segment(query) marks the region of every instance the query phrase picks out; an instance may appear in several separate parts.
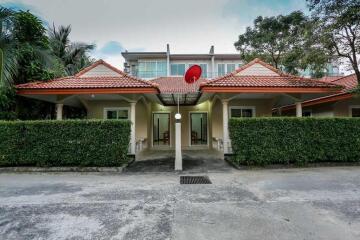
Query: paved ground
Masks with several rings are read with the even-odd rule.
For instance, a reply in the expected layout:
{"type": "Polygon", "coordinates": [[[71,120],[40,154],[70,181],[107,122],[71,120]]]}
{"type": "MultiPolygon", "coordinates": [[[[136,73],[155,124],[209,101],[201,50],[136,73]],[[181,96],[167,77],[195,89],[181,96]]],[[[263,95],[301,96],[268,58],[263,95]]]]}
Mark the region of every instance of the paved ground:
{"type": "MultiPolygon", "coordinates": [[[[223,161],[223,153],[215,150],[182,150],[183,160],[183,170],[188,173],[207,172],[227,172],[232,170],[232,168],[227,162],[223,161]]],[[[152,172],[174,172],[175,154],[173,150],[166,151],[162,150],[146,150],[141,152],[140,156],[137,156],[138,160],[132,163],[125,171],[135,173],[152,172]]]]}
{"type": "Polygon", "coordinates": [[[320,239],[333,240],[360,239],[360,167],[325,168],[278,170],[264,170],[213,172],[206,173],[214,183],[210,185],[179,185],[179,175],[174,173],[160,173],[110,175],[98,174],[0,174],[0,239],[120,239],[249,239],[253,240],[274,239],[280,240],[297,239],[320,239]]]}

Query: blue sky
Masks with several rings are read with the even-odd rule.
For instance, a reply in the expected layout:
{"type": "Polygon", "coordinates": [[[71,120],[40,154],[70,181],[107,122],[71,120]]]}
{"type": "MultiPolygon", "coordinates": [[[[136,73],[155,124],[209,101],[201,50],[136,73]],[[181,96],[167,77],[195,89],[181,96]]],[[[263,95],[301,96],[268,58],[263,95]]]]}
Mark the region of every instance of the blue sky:
{"type": "Polygon", "coordinates": [[[170,0],[68,0],[0,0],[0,5],[18,9],[29,10],[39,16],[46,24],[65,25],[71,24],[72,28],[71,40],[97,44],[97,49],[92,53],[95,58],[103,58],[121,69],[124,62],[120,52],[125,50],[134,51],[165,51],[168,42],[172,52],[181,53],[207,53],[211,45],[215,45],[215,53],[234,53],[235,49],[233,45],[239,34],[243,33],[246,27],[252,24],[253,19],[259,15],[268,16],[291,13],[291,11],[300,10],[307,11],[305,0],[170,0]]]}

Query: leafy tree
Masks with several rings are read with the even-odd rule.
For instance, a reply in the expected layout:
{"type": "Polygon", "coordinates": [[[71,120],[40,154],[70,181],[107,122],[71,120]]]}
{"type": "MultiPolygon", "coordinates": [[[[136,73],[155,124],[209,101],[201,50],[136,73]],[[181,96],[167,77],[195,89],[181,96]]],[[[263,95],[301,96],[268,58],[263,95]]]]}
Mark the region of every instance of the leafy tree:
{"type": "Polygon", "coordinates": [[[32,80],[46,80],[53,77],[50,67],[53,63],[53,57],[50,51],[48,38],[46,35],[46,31],[40,19],[27,11],[20,11],[15,14],[15,21],[13,34],[18,44],[17,48],[18,52],[18,73],[16,79],[16,84],[28,82],[32,80]]]}
{"type": "Polygon", "coordinates": [[[239,50],[241,55],[245,61],[249,61],[257,57],[259,57],[278,68],[283,68],[283,70],[290,73],[297,74],[300,69],[305,69],[309,68],[317,74],[322,74],[325,65],[329,60],[325,53],[312,42],[311,38],[313,27],[312,22],[300,11],[296,11],[284,16],[282,15],[270,17],[265,17],[260,16],[255,19],[253,27],[248,27],[244,34],[239,35],[238,41],[234,44],[237,50],[239,50]]]}
{"type": "Polygon", "coordinates": [[[11,86],[14,77],[17,71],[17,62],[16,43],[12,33],[12,31],[14,24],[14,12],[6,8],[0,7],[0,87],[7,87],[11,86]]]}
{"type": "Polygon", "coordinates": [[[91,64],[91,61],[87,54],[91,50],[93,50],[95,46],[91,44],[82,43],[76,42],[71,42],[69,38],[71,31],[71,25],[67,26],[60,26],[56,29],[55,25],[49,32],[50,46],[53,53],[63,64],[65,68],[67,75],[73,75],[78,72],[83,68],[91,64]]]}
{"type": "Polygon", "coordinates": [[[312,12],[314,20],[318,23],[316,31],[323,46],[336,56],[349,62],[357,77],[358,82],[360,83],[359,57],[360,51],[360,0],[307,0],[309,7],[312,12]]]}
{"type": "Polygon", "coordinates": [[[14,77],[17,71],[17,63],[16,42],[13,36],[12,31],[14,23],[14,11],[1,7],[0,8],[0,119],[11,120],[15,119],[16,115],[13,107],[15,103],[15,94],[12,85],[14,77]]]}

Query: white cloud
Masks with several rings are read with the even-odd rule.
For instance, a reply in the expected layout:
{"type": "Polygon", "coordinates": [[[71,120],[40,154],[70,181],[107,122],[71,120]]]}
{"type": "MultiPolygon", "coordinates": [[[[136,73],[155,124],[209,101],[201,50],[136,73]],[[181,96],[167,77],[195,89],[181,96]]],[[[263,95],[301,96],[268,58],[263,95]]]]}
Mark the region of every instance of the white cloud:
{"type": "MultiPolygon", "coordinates": [[[[215,45],[215,51],[219,53],[234,53],[235,49],[233,45],[238,35],[250,21],[239,21],[239,16],[246,15],[249,10],[243,2],[250,2],[246,0],[181,0],[130,0],[43,0],[14,0],[12,4],[20,3],[26,6],[32,6],[38,14],[50,24],[63,25],[72,25],[71,40],[76,41],[95,43],[100,50],[110,41],[116,41],[127,50],[139,49],[150,51],[166,51],[166,43],[170,43],[172,52],[181,53],[205,53],[209,51],[211,45],[215,45]],[[232,8],[236,11],[228,11],[232,8]]],[[[103,58],[118,67],[122,67],[123,59],[120,55],[100,54],[103,58]]],[[[259,11],[252,11],[256,15],[260,15],[264,11],[268,11],[266,7],[259,7],[259,11]]],[[[9,0],[0,0],[1,4],[9,0]]],[[[97,51],[95,57],[100,55],[97,51]]]]}

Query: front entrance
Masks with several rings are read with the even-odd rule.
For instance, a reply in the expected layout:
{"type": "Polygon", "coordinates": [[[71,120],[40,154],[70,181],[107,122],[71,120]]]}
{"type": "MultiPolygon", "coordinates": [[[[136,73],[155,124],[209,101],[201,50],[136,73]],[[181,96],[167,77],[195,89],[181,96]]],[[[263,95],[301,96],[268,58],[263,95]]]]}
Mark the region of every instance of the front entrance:
{"type": "Polygon", "coordinates": [[[153,146],[170,146],[170,113],[153,113],[153,146]]]}
{"type": "MultiPolygon", "coordinates": [[[[186,171],[194,173],[219,172],[227,172],[232,170],[232,167],[225,161],[223,156],[223,152],[212,149],[199,149],[195,150],[182,150],[183,160],[183,171],[186,171]]],[[[137,155],[137,159],[127,167],[126,171],[129,172],[173,172],[175,167],[175,150],[146,149],[137,155]]]]}
{"type": "Polygon", "coordinates": [[[192,146],[195,145],[208,145],[208,116],[206,112],[194,112],[190,113],[190,143],[192,146]]]}

